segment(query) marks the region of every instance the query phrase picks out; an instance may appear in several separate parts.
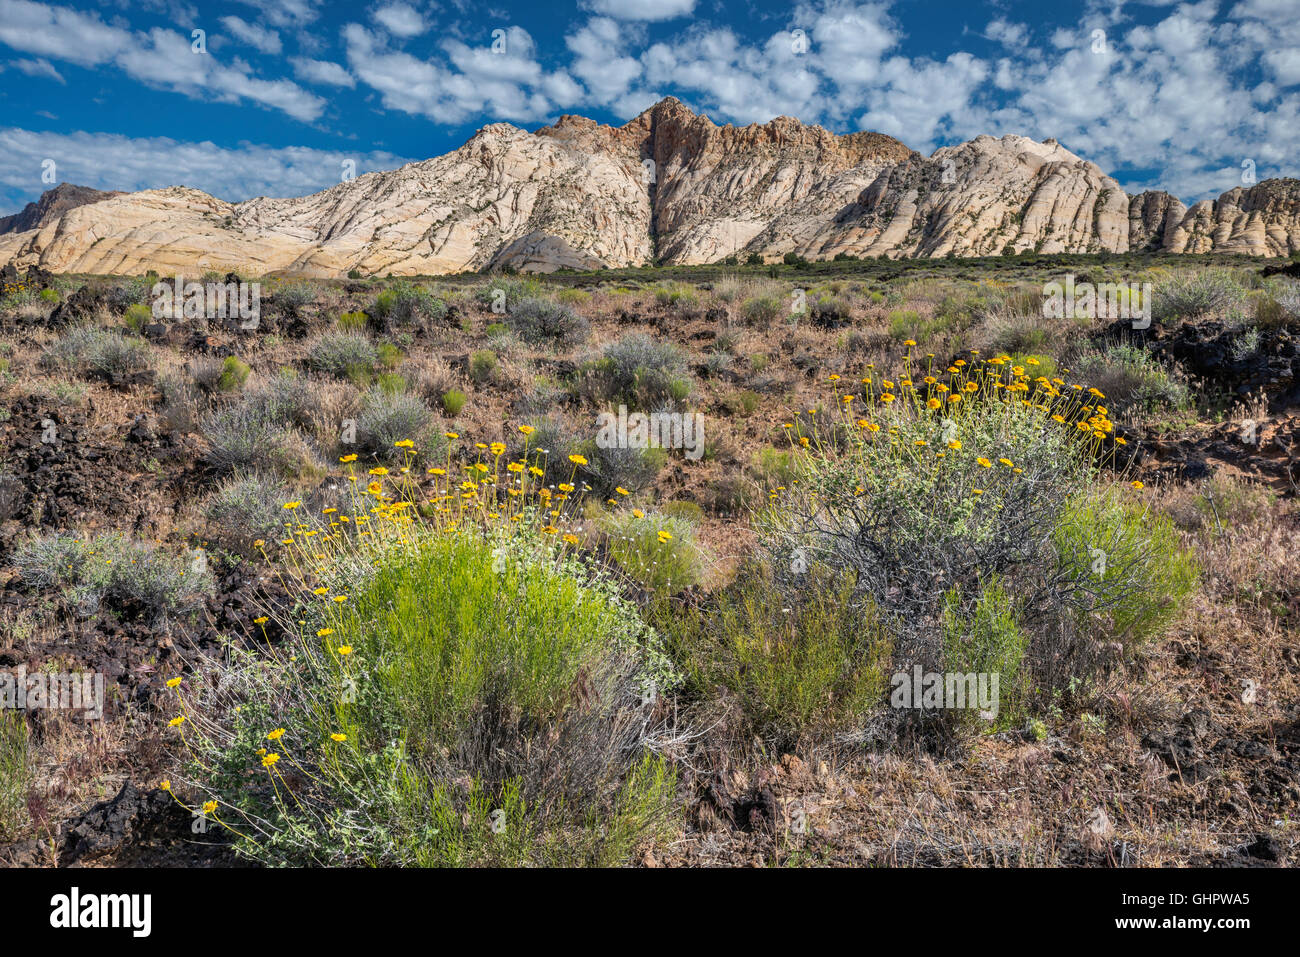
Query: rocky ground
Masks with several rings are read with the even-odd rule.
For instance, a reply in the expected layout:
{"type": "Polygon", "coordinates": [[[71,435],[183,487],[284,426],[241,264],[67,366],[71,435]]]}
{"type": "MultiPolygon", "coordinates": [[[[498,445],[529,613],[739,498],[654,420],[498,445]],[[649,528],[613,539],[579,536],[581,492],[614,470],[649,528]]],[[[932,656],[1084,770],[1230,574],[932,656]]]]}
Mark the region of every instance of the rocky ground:
{"type": "MultiPolygon", "coordinates": [[[[1144,481],[1153,506],[1174,516],[1205,571],[1192,605],[1171,633],[1112,678],[1093,715],[1061,719],[1043,740],[1013,731],[983,738],[956,754],[920,746],[876,751],[848,741],[824,742],[801,753],[769,753],[757,742],[718,760],[692,762],[683,775],[688,820],[676,842],[644,850],[645,866],[756,865],[1287,865],[1295,858],[1300,787],[1300,515],[1295,500],[1300,473],[1300,326],[1272,328],[1249,356],[1232,347],[1234,330],[1210,318],[1163,324],[1135,337],[1136,344],[1179,368],[1201,401],[1182,417],[1126,424],[1135,449],[1129,477],[1144,481]]],[[[4,418],[0,423],[0,667],[63,665],[102,672],[111,686],[107,720],[90,726],[52,711],[29,715],[38,766],[27,801],[27,826],[0,850],[0,863],[31,866],[238,865],[214,835],[193,835],[188,814],[157,786],[176,758],[161,713],[166,680],[227,641],[255,644],[250,620],[285,595],[271,572],[233,550],[212,550],[216,587],[192,626],[156,625],[108,611],[84,618],[19,580],[10,563],[17,544],[39,530],[119,531],[178,550],[208,538],[194,503],[215,484],[202,435],[165,415],[158,378],[194,359],[238,354],[260,372],[301,359],[305,341],[342,311],[366,308],[377,290],[372,283],[322,283],[318,300],[302,306],[271,302],[255,340],[220,324],[152,324],[142,330],[156,352],[152,368],[129,376],[85,377],[82,393],[60,395],[39,356],[75,322],[119,323],[121,310],[105,283],[72,284],[38,272],[27,279],[38,288],[61,287],[57,306],[0,311],[4,418]]],[[[735,480],[756,481],[753,448],[779,443],[787,411],[813,401],[826,377],[896,356],[899,342],[884,328],[891,304],[871,301],[891,284],[843,292],[856,304],[845,325],[755,328],[736,323],[737,305],[705,296],[685,307],[659,301],[646,289],[613,296],[593,279],[583,310],[598,342],[638,329],[687,348],[700,404],[720,426],[715,453],[699,463],[673,459],[644,493],[650,501],[691,500],[703,508],[702,538],[716,556],[708,586],[724,579],[747,542],[745,520],[731,497],[735,480]],[[762,354],[768,361],[713,369],[708,360],[723,335],[739,358],[762,354]],[[732,414],[729,402],[744,387],[759,397],[751,414],[732,414]]],[[[511,357],[495,382],[474,382],[467,369],[493,317],[469,300],[454,300],[442,329],[420,330],[405,352],[440,357],[471,398],[456,427],[491,440],[518,418],[519,383],[538,374],[563,382],[582,355],[550,352],[511,357]]],[[[320,495],[330,479],[308,478],[302,496],[320,495]]],[[[1120,332],[1100,323],[1087,333],[1100,343],[1120,332]]],[[[933,298],[912,302],[903,291],[903,304],[933,310],[933,298]]]]}

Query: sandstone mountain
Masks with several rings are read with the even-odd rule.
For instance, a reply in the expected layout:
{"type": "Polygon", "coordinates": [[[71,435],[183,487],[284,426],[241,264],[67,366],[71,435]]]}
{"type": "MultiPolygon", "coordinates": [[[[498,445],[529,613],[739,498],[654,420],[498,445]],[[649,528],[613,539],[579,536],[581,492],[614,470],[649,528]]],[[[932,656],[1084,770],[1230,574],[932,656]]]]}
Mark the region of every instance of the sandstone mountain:
{"type": "Polygon", "coordinates": [[[508,266],[524,270],[712,262],[730,256],[830,258],[838,254],[899,257],[994,255],[1009,251],[1065,252],[1155,250],[1280,256],[1300,248],[1300,180],[1270,180],[1188,207],[1164,192],[1128,196],[1104,171],[1051,140],[985,136],[923,156],[890,137],[866,132],[839,136],[787,117],[741,128],[717,125],[669,97],[618,129],[571,115],[532,134],[504,123],[487,126],[455,152],[390,171],[370,173],[306,197],[228,203],[191,188],[176,187],[125,194],[62,185],[0,224],[0,261],[67,272],[118,273],[245,270],[320,276],[446,273],[508,266]]]}
{"type": "Polygon", "coordinates": [[[86,187],[63,183],[42,194],[38,201],[29,204],[18,213],[0,218],[0,235],[38,229],[71,209],[122,194],[118,192],[106,192],[86,187]]]}

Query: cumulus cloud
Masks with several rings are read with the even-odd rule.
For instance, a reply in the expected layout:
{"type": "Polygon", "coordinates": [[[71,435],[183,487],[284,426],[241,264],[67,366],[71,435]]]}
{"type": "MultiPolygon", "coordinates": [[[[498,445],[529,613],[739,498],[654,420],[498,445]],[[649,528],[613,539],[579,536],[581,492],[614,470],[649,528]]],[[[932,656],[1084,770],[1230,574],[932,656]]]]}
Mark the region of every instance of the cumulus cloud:
{"type": "Polygon", "coordinates": [[[417,36],[427,30],[427,25],[422,15],[407,3],[393,3],[377,8],[370,15],[393,36],[403,38],[417,36]]]}
{"type": "Polygon", "coordinates": [[[40,183],[44,161],[53,159],[58,180],[106,190],[137,190],[179,185],[192,186],[230,202],[263,195],[280,196],[304,195],[340,183],[345,160],[355,161],[357,174],[395,168],[411,160],[385,152],[353,153],[297,147],[272,147],[248,144],[226,149],[209,142],[184,142],[165,137],[135,138],[114,134],[79,132],[67,134],[0,127],[0,151],[7,159],[0,167],[0,194],[11,211],[19,208],[31,197],[34,185],[40,183]]]}
{"type": "Polygon", "coordinates": [[[11,61],[8,65],[29,76],[36,77],[44,77],[66,85],[65,78],[46,60],[42,58],[33,60],[22,59],[11,61]]]}
{"type": "MultiPolygon", "coordinates": [[[[580,111],[625,121],[669,93],[720,122],[764,122],[783,113],[843,133],[865,128],[883,131],[924,152],[984,133],[1053,137],[1134,189],[1156,184],[1192,201],[1239,185],[1241,162],[1254,160],[1260,177],[1295,174],[1300,147],[1300,23],[1293,0],[1143,0],[1086,0],[1081,15],[1045,25],[1017,21],[1004,3],[993,3],[976,50],[939,49],[922,56],[903,23],[925,15],[922,7],[895,0],[803,0],[767,19],[740,17],[731,8],[682,0],[580,0],[587,17],[541,43],[520,26],[502,26],[489,41],[481,23],[469,28],[439,7],[438,32],[419,42],[406,41],[430,33],[429,5],[413,0],[378,0],[339,32],[342,63],[323,51],[331,41],[302,29],[319,17],[320,0],[239,0],[261,11],[255,25],[237,16],[221,20],[227,34],[265,54],[284,38],[298,47],[287,68],[306,86],[357,89],[371,104],[456,128],[499,121],[527,124],[553,121],[559,113],[580,111]]],[[[142,83],[205,100],[255,103],[309,122],[319,117],[327,101],[288,78],[259,78],[242,59],[194,58],[186,35],[164,28],[138,32],[92,14],[33,0],[0,0],[0,42],[25,55],[10,67],[57,80],[63,62],[91,69],[116,69],[142,83]]],[[[449,5],[464,14],[464,1],[449,5]]]]}
{"type": "Polygon", "coordinates": [[[286,79],[267,80],[254,76],[248,64],[238,59],[222,64],[210,53],[194,53],[189,35],[161,27],[141,33],[104,22],[98,15],[26,0],[0,0],[0,43],[23,52],[88,67],[111,64],[139,82],[202,99],[233,103],[246,101],[277,110],[304,121],[314,120],[324,111],[325,101],[286,79]]]}
{"type": "Polygon", "coordinates": [[[343,66],[337,63],[300,57],[290,59],[296,75],[302,81],[314,84],[353,88],[356,84],[354,79],[343,66]]]}
{"type": "Polygon", "coordinates": [[[226,16],[219,20],[225,30],[237,39],[263,53],[270,54],[280,54],[282,47],[280,36],[276,31],[251,24],[236,16],[226,16]]]}
{"type": "Polygon", "coordinates": [[[582,6],[590,11],[616,19],[634,21],[662,21],[680,18],[691,14],[695,6],[695,0],[584,0],[582,6]]]}

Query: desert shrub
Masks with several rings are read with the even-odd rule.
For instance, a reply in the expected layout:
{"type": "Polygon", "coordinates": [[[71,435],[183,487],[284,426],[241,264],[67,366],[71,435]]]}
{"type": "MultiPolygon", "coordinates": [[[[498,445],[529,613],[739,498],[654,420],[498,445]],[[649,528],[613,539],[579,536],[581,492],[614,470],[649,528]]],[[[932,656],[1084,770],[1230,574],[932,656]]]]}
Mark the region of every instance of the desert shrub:
{"type": "Polygon", "coordinates": [[[199,429],[211,444],[206,458],[214,467],[222,471],[260,472],[291,477],[313,474],[321,468],[318,459],[298,429],[311,427],[310,396],[294,376],[281,374],[255,388],[247,390],[237,402],[214,411],[200,420],[199,429]]]}
{"type": "Polygon", "coordinates": [[[324,601],[295,650],[296,663],[254,661],[227,670],[220,687],[200,688],[186,710],[206,716],[190,734],[199,757],[191,771],[197,791],[217,802],[216,813],[231,827],[238,852],[268,864],[468,865],[625,864],[641,842],[666,835],[673,826],[673,778],[665,763],[648,749],[659,733],[651,723],[656,690],[672,688],[676,679],[657,649],[658,639],[601,574],[565,552],[560,540],[518,527],[508,540],[417,526],[377,525],[374,534],[321,561],[301,555],[314,580],[324,579],[347,603],[324,601]],[[307,773],[286,780],[275,772],[282,753],[307,773]]]}
{"type": "Polygon", "coordinates": [[[1074,497],[1061,516],[1052,534],[1060,579],[1072,585],[1071,605],[1079,630],[1064,647],[1052,646],[1050,656],[1031,645],[1038,671],[1049,684],[1060,685],[1061,671],[1093,670],[1098,666],[1088,658],[1099,655],[1099,643],[1103,640],[1119,643],[1125,653],[1160,632],[1180,611],[1198,576],[1193,556],[1183,550],[1172,520],[1126,500],[1115,490],[1108,489],[1074,497]]]}
{"type": "Polygon", "coordinates": [[[1139,346],[1120,343],[1083,351],[1072,364],[1073,373],[1102,392],[1110,406],[1120,414],[1143,412],[1153,413],[1187,409],[1191,403],[1191,394],[1187,384],[1139,346]]]}
{"type": "Polygon", "coordinates": [[[998,309],[985,314],[980,348],[992,354],[1035,355],[1044,353],[1056,340],[1059,333],[1053,330],[1049,320],[1042,318],[1041,307],[1036,311],[1025,311],[1006,309],[998,309]]]}
{"type": "MultiPolygon", "coordinates": [[[[1028,653],[1036,690],[1053,691],[1093,677],[1103,663],[1101,638],[1083,624],[1098,617],[1092,568],[1070,560],[1053,544],[1095,478],[1095,459],[1110,447],[1113,426],[1088,392],[1061,391],[1013,372],[1008,380],[1004,364],[994,359],[919,390],[857,410],[851,431],[823,421],[808,435],[795,428],[799,481],[756,518],[756,527],[771,566],[788,580],[795,564],[826,567],[853,577],[856,604],[874,609],[892,632],[898,672],[944,670],[944,619],[975,620],[988,587],[995,581],[1016,599],[1016,622],[1037,640],[1028,653]]],[[[1111,564],[1130,573],[1117,578],[1112,604],[1135,599],[1165,572],[1148,558],[1149,538],[1133,559],[1111,564]]],[[[1092,516],[1098,533],[1120,556],[1128,526],[1108,510],[1092,516]]],[[[1126,623],[1117,617],[1106,631],[1112,641],[1125,642],[1126,623]]]]}
{"type": "Polygon", "coordinates": [[[314,302],[319,293],[318,289],[315,285],[305,282],[290,282],[278,286],[275,290],[273,296],[274,303],[288,314],[296,316],[299,310],[314,302]]]}
{"type": "Polygon", "coordinates": [[[1217,534],[1223,534],[1225,530],[1252,524],[1271,509],[1277,493],[1268,487],[1251,481],[1218,473],[1201,483],[1190,501],[1190,509],[1179,509],[1170,516],[1181,526],[1193,531],[1208,527],[1214,529],[1217,534]]]}
{"type": "Polygon", "coordinates": [[[674,516],[654,512],[641,516],[631,512],[622,512],[608,518],[604,527],[610,554],[624,571],[645,588],[655,593],[671,595],[699,583],[704,571],[704,557],[696,539],[697,531],[693,522],[674,516]]]}
{"type": "Polygon", "coordinates": [[[587,364],[584,371],[592,399],[616,399],[638,409],[653,409],[666,402],[689,394],[689,383],[682,376],[685,370],[685,359],[681,351],[672,343],[656,340],[644,334],[630,334],[605,345],[601,360],[587,364]]]}
{"type": "Polygon", "coordinates": [[[77,374],[111,378],[139,372],[149,368],[152,350],[141,340],[125,337],[116,331],[90,327],[80,327],[69,330],[44,353],[41,362],[44,367],[77,374]]]}
{"type": "Polygon", "coordinates": [[[526,299],[539,299],[545,295],[545,287],[541,280],[530,277],[521,278],[505,277],[496,277],[489,283],[479,288],[475,293],[475,298],[482,304],[491,308],[500,315],[526,299]]]}
{"type": "Polygon", "coordinates": [[[418,396],[376,388],[365,394],[357,424],[357,437],[359,445],[365,452],[376,458],[391,461],[401,458],[401,450],[396,447],[396,442],[410,440],[419,448],[425,448],[433,435],[434,415],[418,396]]]}
{"type": "Polygon", "coordinates": [[[471,380],[480,385],[489,382],[495,377],[498,366],[498,356],[490,350],[477,350],[471,354],[469,362],[469,372],[471,380]]]}
{"type": "Polygon", "coordinates": [[[467,396],[464,392],[457,389],[450,389],[441,395],[441,403],[444,410],[447,414],[454,417],[459,414],[464,407],[467,401],[467,396]]]}
{"type": "MultiPolygon", "coordinates": [[[[1018,623],[1015,603],[998,578],[994,576],[981,585],[978,597],[964,613],[959,593],[951,592],[945,595],[943,614],[943,656],[945,673],[998,677],[993,701],[995,728],[1017,726],[1022,719],[1029,674],[1021,668],[1028,649],[1028,636],[1018,623]]],[[[974,724],[977,709],[969,708],[954,717],[959,720],[964,717],[974,724]]]]}
{"type": "Polygon", "coordinates": [[[659,506],[660,513],[671,518],[678,518],[698,526],[704,519],[704,512],[700,505],[692,501],[682,500],[675,500],[664,503],[659,506]]]}
{"type": "Polygon", "coordinates": [[[734,365],[734,357],[727,351],[717,349],[709,353],[705,360],[704,365],[706,371],[709,376],[717,376],[731,371],[734,365]]]}
{"type": "Polygon", "coordinates": [[[408,357],[400,368],[401,373],[411,385],[412,389],[430,402],[439,402],[442,396],[456,384],[456,377],[450,365],[442,357],[431,355],[424,355],[417,357],[408,357]]]}
{"type": "Polygon", "coordinates": [[[753,454],[752,469],[761,483],[770,490],[792,485],[799,476],[800,464],[796,459],[793,451],[764,447],[753,454]]]}
{"type": "Polygon", "coordinates": [[[668,307],[680,310],[694,308],[698,303],[698,292],[695,287],[689,284],[680,282],[667,282],[659,285],[655,290],[655,302],[661,306],[668,307]]]}
{"type": "Polygon", "coordinates": [[[306,361],[309,368],[340,378],[348,378],[363,369],[367,374],[373,369],[379,358],[376,348],[364,334],[349,332],[326,332],[318,338],[309,350],[306,361]]]}
{"type": "Polygon", "coordinates": [[[425,289],[404,280],[397,280],[379,294],[370,311],[370,315],[379,328],[388,331],[408,329],[443,320],[449,311],[447,304],[425,289]]]}
{"type": "Polygon", "coordinates": [[[376,358],[379,366],[390,371],[397,368],[402,363],[404,356],[400,348],[392,343],[381,343],[376,348],[376,358]]]}
{"type": "Polygon", "coordinates": [[[250,366],[235,356],[228,356],[223,360],[220,373],[216,382],[217,389],[224,392],[235,391],[243,387],[251,371],[250,366]]]}
{"type": "Polygon", "coordinates": [[[783,312],[783,302],[779,296],[769,294],[748,299],[744,301],[741,311],[744,321],[748,324],[764,329],[780,318],[783,312]]]}
{"type": "Polygon", "coordinates": [[[1234,310],[1244,302],[1245,292],[1228,270],[1207,270],[1199,271],[1185,270],[1176,272],[1155,284],[1153,290],[1152,319],[1162,322],[1180,319],[1193,319],[1209,315],[1219,315],[1234,310]]]}
{"type": "Polygon", "coordinates": [[[846,299],[834,296],[823,296],[813,303],[810,310],[812,321],[817,325],[828,328],[836,328],[849,324],[852,320],[852,306],[846,299]]]}
{"type": "Polygon", "coordinates": [[[758,408],[761,398],[757,393],[751,390],[742,390],[724,397],[721,401],[721,405],[725,413],[746,416],[751,415],[758,408]]]}
{"type": "Polygon", "coordinates": [[[585,290],[576,288],[565,288],[556,293],[556,301],[569,305],[579,305],[587,303],[591,298],[591,293],[585,290]]]}
{"type": "MultiPolygon", "coordinates": [[[[619,487],[634,492],[648,487],[667,463],[668,455],[664,450],[656,448],[587,447],[571,443],[571,448],[567,447],[559,461],[567,460],[568,454],[585,454],[590,461],[584,473],[595,491],[602,499],[617,496],[619,487]]],[[[564,439],[555,438],[551,440],[569,445],[564,439]]]]}
{"type": "Polygon", "coordinates": [[[56,534],[32,539],[18,548],[13,559],[23,583],[42,590],[57,589],[66,603],[81,617],[93,618],[103,607],[128,620],[138,618],[154,622],[187,617],[197,610],[204,596],[212,592],[214,583],[203,550],[191,550],[188,555],[175,555],[113,532],[85,538],[56,534]]]}
{"type": "Polygon", "coordinates": [[[153,322],[152,312],[149,306],[139,303],[134,303],[127,308],[124,314],[124,324],[132,333],[137,335],[142,334],[146,326],[153,322]]]}
{"type": "Polygon", "coordinates": [[[1272,297],[1280,309],[1285,319],[1277,321],[1278,325],[1288,322],[1300,322],[1300,282],[1289,281],[1279,285],[1272,293],[1272,297]]]}
{"type": "Polygon", "coordinates": [[[391,395],[406,392],[409,384],[405,377],[396,373],[387,372],[379,375],[376,380],[375,387],[391,395]]]}
{"type": "Polygon", "coordinates": [[[718,699],[717,688],[725,688],[742,721],[728,730],[745,741],[757,736],[779,751],[859,728],[869,713],[882,704],[888,685],[890,646],[889,635],[871,612],[852,600],[852,582],[823,568],[812,569],[798,588],[781,591],[779,582],[761,565],[749,564],[706,604],[657,616],[673,657],[688,680],[684,692],[705,707],[718,699]]]}
{"type": "Polygon", "coordinates": [[[16,841],[28,822],[28,792],[33,775],[26,718],[23,712],[6,707],[0,709],[0,841],[16,841]]]}
{"type": "Polygon", "coordinates": [[[506,313],[505,321],[511,331],[528,343],[551,343],[561,347],[568,347],[585,341],[589,333],[589,326],[586,320],[567,306],[537,298],[525,298],[511,305],[506,313]]]}
{"type": "Polygon", "coordinates": [[[218,487],[203,501],[202,512],[209,528],[209,538],[245,550],[257,539],[277,538],[284,528],[285,516],[283,505],[291,496],[283,483],[275,478],[253,474],[238,474],[222,480],[218,487]]]}
{"type": "Polygon", "coordinates": [[[335,324],[340,331],[357,333],[364,332],[369,323],[369,317],[365,312],[359,311],[341,313],[335,324]]]}
{"type": "Polygon", "coordinates": [[[756,496],[753,485],[740,476],[730,475],[715,479],[708,487],[706,503],[709,510],[715,514],[726,516],[735,516],[749,511],[753,508],[756,496]]]}

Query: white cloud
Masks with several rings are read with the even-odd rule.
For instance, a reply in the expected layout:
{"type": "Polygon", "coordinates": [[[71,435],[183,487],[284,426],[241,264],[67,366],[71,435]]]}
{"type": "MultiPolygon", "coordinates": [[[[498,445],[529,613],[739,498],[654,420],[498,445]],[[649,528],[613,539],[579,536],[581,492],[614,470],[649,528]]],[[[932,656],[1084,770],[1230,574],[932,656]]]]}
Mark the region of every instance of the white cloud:
{"type": "Polygon", "coordinates": [[[193,53],[190,35],[156,27],[143,34],[106,24],[96,15],[24,0],[0,0],[0,42],[17,50],[89,67],[111,63],[137,81],[192,97],[236,104],[244,100],[278,110],[303,121],[313,121],[324,111],[325,101],[286,79],[265,80],[254,76],[248,64],[238,59],[222,64],[210,53],[193,53]]]}
{"type": "Polygon", "coordinates": [[[661,21],[679,18],[691,14],[695,6],[695,0],[585,0],[581,5],[587,10],[620,20],[641,21],[661,21]]]}
{"type": "Polygon", "coordinates": [[[320,0],[237,0],[242,4],[253,7],[259,11],[269,22],[278,27],[300,27],[314,21],[319,15],[320,0]]]}
{"type": "Polygon", "coordinates": [[[426,31],[427,25],[422,15],[408,4],[399,2],[380,7],[371,12],[371,16],[393,36],[403,38],[414,37],[426,31]]]}
{"type": "Polygon", "coordinates": [[[316,84],[351,88],[355,87],[356,82],[343,66],[334,62],[295,57],[290,60],[297,77],[305,82],[316,84]]]}
{"type": "Polygon", "coordinates": [[[281,38],[276,31],[250,24],[238,17],[232,16],[220,18],[220,22],[230,34],[261,52],[268,54],[280,54],[282,47],[281,38]]]}
{"type": "Polygon", "coordinates": [[[47,60],[41,58],[33,60],[24,59],[12,61],[8,64],[26,75],[34,77],[43,77],[55,80],[59,83],[66,85],[65,79],[47,60]]]}
{"type": "Polygon", "coordinates": [[[0,151],[7,159],[0,167],[0,191],[10,194],[16,209],[24,202],[18,199],[40,188],[41,164],[47,158],[55,160],[59,180],[100,189],[128,191],[178,185],[192,186],[230,202],[261,196],[301,196],[339,183],[344,160],[354,160],[357,173],[396,168],[410,160],[385,152],[353,153],[296,147],[276,148],[246,144],[234,149],[219,147],[210,142],[183,142],[164,137],[134,138],[113,134],[78,132],[69,135],[0,127],[0,151]]]}

